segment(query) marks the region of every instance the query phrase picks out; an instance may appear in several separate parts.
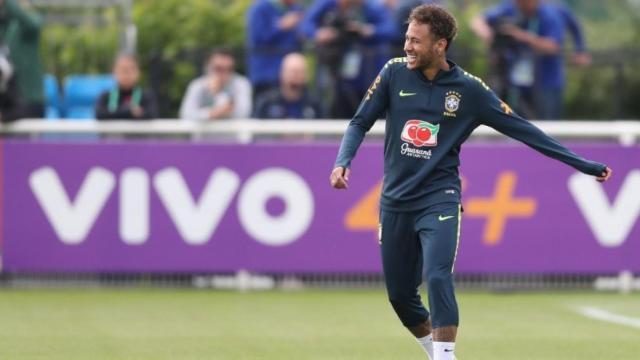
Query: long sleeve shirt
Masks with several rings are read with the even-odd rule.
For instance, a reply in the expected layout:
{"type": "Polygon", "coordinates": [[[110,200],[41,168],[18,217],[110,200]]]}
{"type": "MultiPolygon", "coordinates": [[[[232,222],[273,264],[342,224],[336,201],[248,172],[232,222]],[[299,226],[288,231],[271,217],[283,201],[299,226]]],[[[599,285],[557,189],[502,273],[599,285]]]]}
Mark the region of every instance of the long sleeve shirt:
{"type": "Polygon", "coordinates": [[[583,159],[544,133],[538,128],[512,111],[510,107],[499,99],[480,79],[470,74],[450,61],[450,71],[440,71],[433,80],[428,80],[420,70],[411,70],[406,67],[406,58],[395,58],[387,63],[369,89],[349,125],[343,138],[335,166],[349,167],[366,133],[378,118],[386,116],[386,130],[384,150],[384,177],[381,204],[382,209],[394,211],[410,211],[422,209],[436,203],[449,202],[460,202],[459,158],[461,146],[477,126],[484,124],[531,147],[544,155],[561,161],[584,173],[596,176],[601,175],[607,166],[603,164],[583,159]]]}
{"type": "Polygon", "coordinates": [[[291,12],[301,12],[302,8],[297,4],[287,6],[280,0],[258,0],[250,8],[247,15],[247,30],[248,66],[249,78],[253,84],[277,84],[279,77],[281,63],[284,56],[292,52],[299,52],[302,48],[302,42],[297,26],[291,29],[286,30],[279,28],[279,23],[282,17],[291,12]]]}
{"type": "Polygon", "coordinates": [[[203,122],[210,120],[210,116],[211,110],[230,102],[234,105],[231,113],[227,118],[236,119],[242,119],[250,117],[252,110],[252,90],[251,85],[247,79],[240,75],[236,74],[222,90],[215,94],[211,93],[207,85],[208,80],[206,76],[201,77],[191,82],[183,99],[180,110],[180,118],[184,120],[203,122]]]}

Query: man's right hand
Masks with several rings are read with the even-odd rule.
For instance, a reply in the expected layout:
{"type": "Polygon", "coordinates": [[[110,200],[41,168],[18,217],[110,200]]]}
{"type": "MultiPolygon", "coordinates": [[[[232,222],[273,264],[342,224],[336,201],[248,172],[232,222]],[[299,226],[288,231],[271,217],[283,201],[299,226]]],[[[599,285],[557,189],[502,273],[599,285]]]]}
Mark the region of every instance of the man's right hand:
{"type": "Polygon", "coordinates": [[[315,37],[315,40],[320,44],[326,44],[333,41],[337,37],[338,33],[337,32],[334,28],[328,27],[324,27],[317,30],[315,37]]]}
{"type": "Polygon", "coordinates": [[[302,18],[302,14],[300,12],[296,11],[292,11],[281,17],[278,23],[278,27],[282,30],[286,31],[290,30],[294,28],[298,25],[302,18]]]}
{"type": "Polygon", "coordinates": [[[336,167],[332,172],[330,178],[330,182],[332,187],[338,189],[348,189],[348,183],[350,172],[349,168],[340,167],[336,167]]]}

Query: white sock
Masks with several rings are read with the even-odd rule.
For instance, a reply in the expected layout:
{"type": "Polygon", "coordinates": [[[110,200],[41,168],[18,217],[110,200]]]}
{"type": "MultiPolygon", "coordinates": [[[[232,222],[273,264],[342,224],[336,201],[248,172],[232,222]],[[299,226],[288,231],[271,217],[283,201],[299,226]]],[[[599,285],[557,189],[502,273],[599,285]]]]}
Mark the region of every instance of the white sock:
{"type": "Polygon", "coordinates": [[[415,339],[417,340],[417,341],[428,355],[429,360],[434,360],[433,345],[433,341],[432,334],[428,335],[424,337],[415,339]]]}
{"type": "Polygon", "coordinates": [[[455,342],[433,342],[433,346],[434,360],[456,360],[454,353],[455,347],[455,342]]]}

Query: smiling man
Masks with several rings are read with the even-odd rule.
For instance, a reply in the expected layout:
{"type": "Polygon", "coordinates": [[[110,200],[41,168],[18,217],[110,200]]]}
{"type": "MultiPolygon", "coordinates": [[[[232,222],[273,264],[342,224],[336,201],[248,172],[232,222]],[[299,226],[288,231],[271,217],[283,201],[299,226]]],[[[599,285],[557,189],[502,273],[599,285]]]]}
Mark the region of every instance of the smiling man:
{"type": "Polygon", "coordinates": [[[409,18],[404,48],[407,58],[392,59],[386,64],[365,95],[344,136],[330,181],[334,188],[347,189],[351,163],[366,133],[380,116],[386,116],[384,182],[381,200],[380,239],[383,267],[389,300],[401,321],[416,338],[431,360],[455,360],[454,349],[459,319],[453,281],[453,270],[459,242],[461,213],[460,181],[458,172],[460,147],[476,127],[485,124],[529,146],[547,156],[561,161],[584,173],[596,176],[598,181],[606,181],[612,173],[608,166],[581,158],[516,114],[480,80],[446,59],[446,53],[457,32],[456,21],[449,12],[436,5],[422,5],[413,10],[409,18]],[[418,291],[424,274],[428,291],[429,311],[423,305],[418,291]]]}

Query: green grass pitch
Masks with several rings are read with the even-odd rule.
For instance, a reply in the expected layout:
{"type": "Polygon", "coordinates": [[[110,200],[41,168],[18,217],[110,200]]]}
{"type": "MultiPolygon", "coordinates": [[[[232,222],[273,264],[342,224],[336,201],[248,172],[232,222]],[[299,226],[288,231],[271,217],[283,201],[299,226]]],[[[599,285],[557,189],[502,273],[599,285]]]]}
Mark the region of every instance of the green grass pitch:
{"type": "MultiPolygon", "coordinates": [[[[383,290],[351,291],[311,290],[291,292],[257,292],[243,293],[202,290],[148,289],[92,289],[22,290],[0,289],[0,359],[92,359],[136,359],[395,359],[426,359],[417,344],[400,325],[387,302],[383,290]]],[[[456,352],[460,360],[507,359],[563,359],[640,359],[640,329],[587,319],[573,310],[577,306],[592,306],[632,317],[640,317],[640,296],[590,293],[531,293],[499,294],[463,292],[458,294],[462,320],[456,352]]]]}

